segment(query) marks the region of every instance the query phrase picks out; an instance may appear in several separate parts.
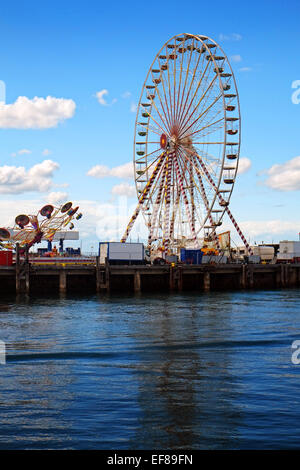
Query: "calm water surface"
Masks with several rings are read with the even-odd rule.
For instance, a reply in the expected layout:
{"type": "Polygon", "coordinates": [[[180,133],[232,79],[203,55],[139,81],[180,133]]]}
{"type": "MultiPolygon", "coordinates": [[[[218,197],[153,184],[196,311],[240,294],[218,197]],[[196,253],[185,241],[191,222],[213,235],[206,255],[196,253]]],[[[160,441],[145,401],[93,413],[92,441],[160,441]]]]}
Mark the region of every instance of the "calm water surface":
{"type": "Polygon", "coordinates": [[[7,364],[0,366],[0,448],[5,449],[199,449],[300,448],[300,366],[291,363],[292,341],[300,339],[300,290],[214,292],[207,294],[116,297],[81,297],[21,299],[0,298],[0,340],[5,341],[7,349],[7,364]]]}

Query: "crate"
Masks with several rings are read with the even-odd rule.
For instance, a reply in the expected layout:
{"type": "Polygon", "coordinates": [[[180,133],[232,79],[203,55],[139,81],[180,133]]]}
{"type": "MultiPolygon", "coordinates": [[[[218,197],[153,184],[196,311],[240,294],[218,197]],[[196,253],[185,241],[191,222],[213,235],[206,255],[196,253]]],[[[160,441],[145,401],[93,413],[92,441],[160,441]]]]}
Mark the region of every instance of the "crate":
{"type": "Polygon", "coordinates": [[[3,266],[11,266],[12,264],[12,251],[6,250],[1,250],[0,253],[0,265],[3,266]]]}

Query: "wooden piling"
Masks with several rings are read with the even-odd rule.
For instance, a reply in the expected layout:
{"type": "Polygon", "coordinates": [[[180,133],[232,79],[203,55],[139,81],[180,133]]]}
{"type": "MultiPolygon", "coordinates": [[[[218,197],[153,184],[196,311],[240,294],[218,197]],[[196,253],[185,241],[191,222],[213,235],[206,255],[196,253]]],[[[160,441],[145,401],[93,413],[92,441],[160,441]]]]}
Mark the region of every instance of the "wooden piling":
{"type": "Polygon", "coordinates": [[[204,291],[209,291],[210,289],[210,273],[209,271],[205,271],[204,273],[203,280],[203,285],[204,291]]]}
{"type": "Polygon", "coordinates": [[[67,277],[66,272],[65,270],[61,270],[59,276],[59,289],[60,293],[66,293],[67,287],[67,277]]]}
{"type": "Polygon", "coordinates": [[[136,293],[140,293],[141,291],[141,276],[139,271],[135,271],[134,276],[134,292],[136,293]]]}

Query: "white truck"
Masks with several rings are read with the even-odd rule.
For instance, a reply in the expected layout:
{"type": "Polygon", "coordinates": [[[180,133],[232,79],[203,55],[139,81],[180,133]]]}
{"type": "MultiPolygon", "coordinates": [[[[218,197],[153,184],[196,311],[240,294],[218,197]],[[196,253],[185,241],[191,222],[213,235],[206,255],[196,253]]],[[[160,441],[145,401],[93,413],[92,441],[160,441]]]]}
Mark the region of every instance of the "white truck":
{"type": "Polygon", "coordinates": [[[106,260],[111,264],[145,264],[145,252],[143,243],[133,243],[111,242],[99,242],[99,254],[100,264],[105,264],[106,260]]]}

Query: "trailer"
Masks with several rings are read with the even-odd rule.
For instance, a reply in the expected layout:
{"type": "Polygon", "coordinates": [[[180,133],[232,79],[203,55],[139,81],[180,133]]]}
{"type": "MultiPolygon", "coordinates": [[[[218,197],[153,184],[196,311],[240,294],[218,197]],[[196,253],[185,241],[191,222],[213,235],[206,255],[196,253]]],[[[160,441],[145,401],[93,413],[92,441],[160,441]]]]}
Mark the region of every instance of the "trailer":
{"type": "Polygon", "coordinates": [[[143,243],[133,243],[111,242],[99,242],[99,254],[100,264],[105,264],[106,260],[110,264],[145,264],[145,254],[144,247],[143,243]]]}
{"type": "MultiPolygon", "coordinates": [[[[275,250],[274,247],[265,245],[257,245],[259,246],[254,246],[252,247],[253,255],[259,257],[261,261],[270,262],[274,259],[275,254],[275,250]]],[[[259,260],[258,263],[260,262],[259,260]]]]}
{"type": "Polygon", "coordinates": [[[277,263],[299,263],[300,261],[300,241],[291,241],[283,240],[285,241],[280,241],[279,253],[277,255],[277,263]]]}

